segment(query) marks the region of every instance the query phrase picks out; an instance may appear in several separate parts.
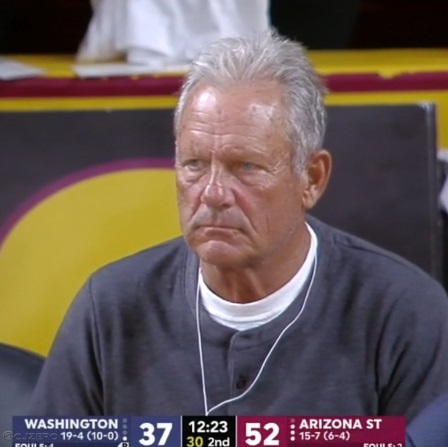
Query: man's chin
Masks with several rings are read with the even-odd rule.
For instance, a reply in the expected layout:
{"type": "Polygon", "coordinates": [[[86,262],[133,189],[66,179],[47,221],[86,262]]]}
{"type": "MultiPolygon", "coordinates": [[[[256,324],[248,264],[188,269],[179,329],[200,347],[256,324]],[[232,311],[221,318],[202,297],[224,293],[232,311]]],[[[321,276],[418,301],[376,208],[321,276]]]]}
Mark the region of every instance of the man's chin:
{"type": "Polygon", "coordinates": [[[200,244],[195,248],[195,252],[202,261],[212,265],[224,267],[237,266],[243,264],[245,257],[242,247],[237,247],[234,245],[224,241],[216,240],[212,240],[200,244]]]}

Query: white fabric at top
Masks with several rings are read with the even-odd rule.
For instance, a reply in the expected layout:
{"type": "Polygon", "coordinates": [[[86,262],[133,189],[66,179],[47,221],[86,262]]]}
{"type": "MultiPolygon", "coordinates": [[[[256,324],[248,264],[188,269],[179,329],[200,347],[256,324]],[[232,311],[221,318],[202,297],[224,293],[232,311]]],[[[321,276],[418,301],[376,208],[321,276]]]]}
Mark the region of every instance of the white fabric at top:
{"type": "Polygon", "coordinates": [[[318,243],[317,236],[312,228],[307,224],[311,237],[311,241],[307,256],[303,264],[299,270],[289,282],[275,292],[263,299],[255,302],[243,304],[239,303],[232,303],[221,298],[212,292],[205,283],[201,273],[199,275],[199,285],[203,306],[214,320],[225,326],[240,330],[245,330],[259,326],[270,321],[285,311],[301,292],[305,284],[311,273],[316,255],[318,243]]]}
{"type": "Polygon", "coordinates": [[[219,38],[241,36],[265,30],[269,27],[269,0],[91,0],[94,13],[85,37],[78,53],[78,59],[82,61],[103,61],[110,60],[120,55],[124,55],[129,63],[139,63],[162,67],[171,64],[187,63],[194,59],[202,47],[219,38]]]}

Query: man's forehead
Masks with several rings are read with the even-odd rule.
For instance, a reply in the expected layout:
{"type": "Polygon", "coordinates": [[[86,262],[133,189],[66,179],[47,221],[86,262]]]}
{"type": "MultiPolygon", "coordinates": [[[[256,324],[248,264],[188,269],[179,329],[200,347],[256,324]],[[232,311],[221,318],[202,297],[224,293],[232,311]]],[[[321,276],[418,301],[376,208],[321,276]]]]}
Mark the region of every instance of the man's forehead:
{"type": "Polygon", "coordinates": [[[272,119],[279,115],[281,107],[282,99],[281,90],[278,85],[272,82],[258,82],[253,85],[233,85],[226,88],[210,85],[202,85],[193,90],[190,95],[184,109],[183,118],[188,120],[192,114],[212,114],[216,117],[227,115],[236,115],[241,119],[256,116],[262,117],[264,115],[272,119]]]}
{"type": "Polygon", "coordinates": [[[227,90],[207,85],[195,90],[189,99],[188,105],[184,108],[180,123],[179,132],[176,137],[176,150],[189,151],[220,149],[227,151],[231,148],[234,155],[238,152],[247,152],[250,148],[255,152],[268,152],[269,154],[289,152],[291,148],[289,140],[285,139],[284,128],[281,121],[284,110],[281,104],[281,96],[276,85],[264,83],[260,85],[231,87],[227,90]]]}

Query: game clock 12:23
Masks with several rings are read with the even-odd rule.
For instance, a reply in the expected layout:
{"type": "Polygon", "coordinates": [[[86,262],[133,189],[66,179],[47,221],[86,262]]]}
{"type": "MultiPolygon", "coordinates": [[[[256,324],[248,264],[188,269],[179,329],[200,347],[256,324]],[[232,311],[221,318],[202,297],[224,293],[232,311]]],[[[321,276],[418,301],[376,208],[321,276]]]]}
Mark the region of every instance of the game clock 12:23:
{"type": "Polygon", "coordinates": [[[235,417],[231,416],[206,417],[194,416],[184,416],[182,419],[182,447],[235,447],[235,435],[236,431],[235,422],[235,417]]]}

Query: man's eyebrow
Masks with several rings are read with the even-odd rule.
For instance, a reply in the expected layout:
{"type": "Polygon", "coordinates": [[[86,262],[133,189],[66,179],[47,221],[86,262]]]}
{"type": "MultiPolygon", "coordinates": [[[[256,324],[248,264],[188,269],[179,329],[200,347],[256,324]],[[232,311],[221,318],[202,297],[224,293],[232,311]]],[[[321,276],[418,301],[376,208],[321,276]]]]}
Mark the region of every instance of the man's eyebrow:
{"type": "Polygon", "coordinates": [[[176,152],[180,155],[182,155],[182,153],[198,153],[203,151],[207,148],[205,148],[198,144],[195,144],[179,145],[180,144],[176,145],[176,152]]]}

